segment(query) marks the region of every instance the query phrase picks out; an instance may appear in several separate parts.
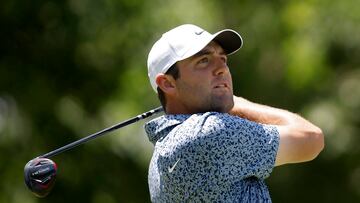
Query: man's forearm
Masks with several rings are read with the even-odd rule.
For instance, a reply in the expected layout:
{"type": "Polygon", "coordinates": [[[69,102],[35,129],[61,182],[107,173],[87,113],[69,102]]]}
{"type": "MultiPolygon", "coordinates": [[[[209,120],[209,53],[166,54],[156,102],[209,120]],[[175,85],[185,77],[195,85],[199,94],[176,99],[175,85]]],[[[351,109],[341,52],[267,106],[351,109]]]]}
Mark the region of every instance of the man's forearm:
{"type": "Polygon", "coordinates": [[[316,127],[309,122],[298,115],[285,110],[264,105],[259,104],[252,102],[240,97],[234,96],[234,105],[233,109],[228,113],[239,116],[246,119],[256,122],[264,124],[281,125],[289,125],[293,124],[300,125],[307,125],[310,127],[316,127]]]}

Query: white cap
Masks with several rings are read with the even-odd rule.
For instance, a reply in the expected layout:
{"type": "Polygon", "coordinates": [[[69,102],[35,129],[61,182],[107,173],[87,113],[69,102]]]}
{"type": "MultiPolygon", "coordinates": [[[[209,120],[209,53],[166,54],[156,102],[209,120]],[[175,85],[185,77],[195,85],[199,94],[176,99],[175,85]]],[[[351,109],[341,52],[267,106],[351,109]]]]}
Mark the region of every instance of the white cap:
{"type": "Polygon", "coordinates": [[[217,42],[224,50],[228,55],[233,53],[240,49],[243,43],[241,36],[235,31],[230,29],[226,29],[218,32],[213,35],[201,28],[197,26],[189,24],[185,24],[177,27],[163,34],[161,38],[154,44],[148,56],[147,67],[148,65],[148,74],[152,88],[157,92],[156,76],[160,73],[166,73],[170,67],[178,61],[180,61],[190,57],[202,50],[205,46],[213,40],[217,42]]]}

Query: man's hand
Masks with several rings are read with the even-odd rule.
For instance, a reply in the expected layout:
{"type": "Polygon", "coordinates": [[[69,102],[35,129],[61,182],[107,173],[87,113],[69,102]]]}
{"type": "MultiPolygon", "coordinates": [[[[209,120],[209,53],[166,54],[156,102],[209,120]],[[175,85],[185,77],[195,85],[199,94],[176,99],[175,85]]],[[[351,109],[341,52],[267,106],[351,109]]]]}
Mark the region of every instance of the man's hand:
{"type": "Polygon", "coordinates": [[[298,115],[285,110],[280,109],[251,102],[243,98],[234,96],[234,107],[229,112],[229,114],[235,115],[255,122],[264,124],[275,125],[279,132],[280,138],[280,142],[275,165],[280,165],[290,163],[295,163],[309,161],[315,158],[322,150],[324,146],[324,136],[320,128],[298,115]]]}

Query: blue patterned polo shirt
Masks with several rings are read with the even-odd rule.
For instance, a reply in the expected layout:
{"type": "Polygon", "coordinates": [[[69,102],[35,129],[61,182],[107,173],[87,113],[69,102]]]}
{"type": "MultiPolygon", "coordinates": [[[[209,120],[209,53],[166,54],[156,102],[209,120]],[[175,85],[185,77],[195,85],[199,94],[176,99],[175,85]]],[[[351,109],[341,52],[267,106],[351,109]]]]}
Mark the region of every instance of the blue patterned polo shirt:
{"type": "Polygon", "coordinates": [[[264,181],[270,174],[274,166],[279,142],[279,135],[275,126],[259,124],[242,118],[224,113],[209,112],[200,114],[186,115],[164,115],[154,119],[145,124],[145,129],[150,140],[155,146],[149,168],[148,183],[152,202],[271,202],[268,189],[264,181]]]}

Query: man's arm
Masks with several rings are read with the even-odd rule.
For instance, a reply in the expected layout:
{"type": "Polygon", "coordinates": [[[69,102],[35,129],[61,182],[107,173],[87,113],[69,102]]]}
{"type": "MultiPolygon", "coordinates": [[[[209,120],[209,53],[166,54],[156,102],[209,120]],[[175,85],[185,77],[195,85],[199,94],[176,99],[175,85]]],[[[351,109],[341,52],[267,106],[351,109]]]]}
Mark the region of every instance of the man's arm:
{"type": "Polygon", "coordinates": [[[280,137],[280,142],[275,164],[276,166],[289,163],[295,163],[309,161],[315,158],[320,153],[324,146],[324,137],[321,129],[300,116],[285,110],[254,103],[240,97],[234,96],[234,107],[229,113],[258,123],[274,125],[277,127],[280,137]]]}

